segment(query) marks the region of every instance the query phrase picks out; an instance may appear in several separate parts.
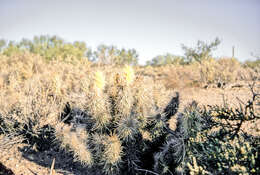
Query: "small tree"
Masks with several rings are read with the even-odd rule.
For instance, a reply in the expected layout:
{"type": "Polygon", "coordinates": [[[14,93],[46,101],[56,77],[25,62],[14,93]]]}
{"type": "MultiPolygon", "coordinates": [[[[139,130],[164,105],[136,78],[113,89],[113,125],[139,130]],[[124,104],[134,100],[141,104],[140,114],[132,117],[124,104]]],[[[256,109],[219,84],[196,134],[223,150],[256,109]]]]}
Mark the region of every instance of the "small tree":
{"type": "Polygon", "coordinates": [[[200,40],[197,42],[197,46],[195,48],[191,48],[184,45],[182,45],[182,49],[183,49],[185,53],[183,54],[186,56],[185,60],[187,63],[191,63],[195,61],[200,62],[204,59],[207,59],[211,57],[211,54],[213,50],[215,50],[220,43],[221,42],[219,38],[216,38],[214,41],[209,44],[205,43],[207,42],[201,41],[200,40]]]}
{"type": "Polygon", "coordinates": [[[100,62],[98,63],[108,64],[112,64],[116,58],[118,54],[119,50],[114,46],[108,46],[103,44],[98,46],[96,51],[94,53],[94,58],[93,60],[100,62]]]}
{"type": "Polygon", "coordinates": [[[119,57],[117,58],[119,58],[117,62],[119,64],[125,64],[136,65],[138,62],[138,56],[139,56],[136,50],[134,49],[125,50],[124,48],[120,50],[119,53],[119,57]]]}
{"type": "Polygon", "coordinates": [[[21,53],[22,50],[19,48],[19,44],[18,46],[14,41],[10,41],[6,47],[5,46],[3,50],[3,54],[4,54],[8,56],[19,53],[21,53]]]}
{"type": "Polygon", "coordinates": [[[136,50],[135,49],[131,49],[127,50],[123,48],[121,50],[114,46],[100,45],[99,45],[94,53],[94,60],[104,64],[125,64],[136,65],[138,62],[138,55],[136,50]]]}
{"type": "Polygon", "coordinates": [[[26,39],[22,39],[20,42],[16,43],[12,41],[9,42],[7,46],[6,47],[6,42],[3,40],[0,41],[0,51],[2,50],[3,54],[8,55],[10,55],[14,53],[19,53],[24,51],[28,51],[32,53],[38,54],[46,58],[47,59],[51,59],[56,57],[60,57],[64,59],[67,57],[72,56],[77,58],[88,57],[88,59],[91,55],[91,50],[87,47],[85,43],[77,41],[73,43],[67,42],[66,42],[61,38],[57,36],[54,36],[42,35],[40,36],[35,36],[32,40],[26,39]]]}

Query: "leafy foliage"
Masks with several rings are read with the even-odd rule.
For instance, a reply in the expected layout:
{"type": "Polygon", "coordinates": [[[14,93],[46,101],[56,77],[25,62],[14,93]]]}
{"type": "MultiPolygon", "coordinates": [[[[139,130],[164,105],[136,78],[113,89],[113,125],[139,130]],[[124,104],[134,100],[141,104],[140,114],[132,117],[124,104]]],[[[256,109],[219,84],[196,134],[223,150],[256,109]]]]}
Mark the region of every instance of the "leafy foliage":
{"type": "Polygon", "coordinates": [[[180,56],[178,56],[167,53],[166,55],[161,55],[154,57],[150,62],[149,60],[146,64],[148,65],[157,66],[169,64],[177,65],[181,65],[185,64],[184,59],[184,57],[180,56]]]}
{"type": "Polygon", "coordinates": [[[17,43],[9,42],[8,46],[3,49],[3,54],[8,55],[9,55],[21,52],[28,51],[35,54],[38,54],[44,57],[49,60],[58,57],[60,57],[64,59],[71,56],[78,58],[89,56],[89,55],[91,51],[88,47],[87,49],[85,42],[79,42],[77,41],[72,44],[73,43],[66,42],[61,38],[54,36],[43,35],[41,36],[36,36],[32,39],[34,40],[22,39],[23,40],[17,43]]]}
{"type": "Polygon", "coordinates": [[[184,65],[199,62],[197,63],[201,63],[203,60],[207,60],[213,57],[212,56],[211,54],[213,50],[215,50],[220,43],[219,37],[218,39],[217,37],[214,41],[209,44],[205,43],[207,42],[201,41],[200,40],[197,42],[197,46],[194,48],[183,45],[182,46],[183,51],[185,56],[179,56],[168,53],[164,55],[159,55],[155,57],[151,60],[146,63],[148,65],[157,66],[170,64],[177,65],[184,65]]]}
{"type": "Polygon", "coordinates": [[[118,49],[118,48],[114,46],[100,45],[99,45],[97,49],[94,53],[94,60],[100,63],[105,64],[120,64],[118,65],[127,64],[136,65],[138,62],[138,55],[136,50],[135,49],[131,49],[127,50],[123,48],[122,49],[118,49]]]}
{"type": "Polygon", "coordinates": [[[96,50],[92,52],[91,48],[87,47],[86,42],[76,41],[72,43],[71,42],[67,42],[63,39],[57,36],[42,35],[40,36],[36,36],[31,40],[27,39],[23,39],[19,42],[10,41],[6,42],[4,39],[0,40],[0,52],[5,55],[10,56],[14,54],[20,54],[25,52],[29,52],[34,54],[38,54],[42,56],[48,60],[60,58],[63,60],[70,58],[70,57],[74,57],[78,59],[85,58],[91,61],[98,62],[102,64],[120,64],[118,65],[127,64],[136,65],[138,62],[138,52],[134,49],[119,49],[114,46],[99,45],[96,50]]]}

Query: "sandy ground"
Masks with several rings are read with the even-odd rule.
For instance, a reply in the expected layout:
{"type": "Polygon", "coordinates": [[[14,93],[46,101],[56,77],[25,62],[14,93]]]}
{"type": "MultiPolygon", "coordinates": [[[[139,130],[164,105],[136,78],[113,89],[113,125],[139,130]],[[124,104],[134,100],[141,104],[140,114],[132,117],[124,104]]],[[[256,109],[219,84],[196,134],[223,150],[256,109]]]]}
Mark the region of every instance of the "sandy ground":
{"type": "MultiPolygon", "coordinates": [[[[72,163],[72,156],[62,151],[57,148],[53,147],[49,150],[42,152],[37,152],[33,147],[31,148],[24,144],[17,144],[12,147],[8,149],[0,150],[0,161],[4,165],[9,168],[13,171],[15,175],[46,175],[50,174],[50,168],[53,160],[55,157],[55,166],[53,174],[60,175],[62,174],[67,175],[76,175],[85,174],[87,169],[83,167],[78,163],[72,163]]],[[[230,104],[235,107],[239,105],[239,99],[244,102],[251,98],[251,93],[248,87],[244,86],[239,88],[236,87],[223,89],[219,88],[212,88],[204,89],[200,88],[178,89],[175,90],[180,92],[180,100],[181,102],[179,111],[181,112],[186,105],[194,100],[198,102],[201,105],[223,105],[223,97],[227,100],[228,104],[230,104]]],[[[250,131],[254,131],[258,128],[260,128],[260,121],[255,122],[242,127],[250,132],[250,131]]],[[[259,82],[257,86],[259,86],[259,82]]]]}

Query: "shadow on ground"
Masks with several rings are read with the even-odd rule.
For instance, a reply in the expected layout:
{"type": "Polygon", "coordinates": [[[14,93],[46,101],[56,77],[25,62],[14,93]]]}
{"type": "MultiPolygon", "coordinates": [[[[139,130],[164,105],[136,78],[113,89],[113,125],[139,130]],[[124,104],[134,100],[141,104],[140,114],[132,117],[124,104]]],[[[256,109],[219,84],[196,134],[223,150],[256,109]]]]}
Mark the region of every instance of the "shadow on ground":
{"type": "MultiPolygon", "coordinates": [[[[59,149],[58,145],[55,145],[47,150],[41,151],[35,151],[32,146],[26,146],[22,148],[19,149],[20,152],[22,152],[22,156],[26,159],[44,167],[51,168],[52,162],[55,157],[55,166],[54,168],[56,173],[60,173],[66,175],[71,175],[100,174],[91,169],[90,169],[84,166],[79,162],[77,162],[73,161],[73,155],[64,151],[59,149]]],[[[34,171],[30,170],[32,174],[37,174],[37,172],[32,172],[34,171]]]]}
{"type": "Polygon", "coordinates": [[[0,162],[0,175],[14,175],[14,174],[11,170],[6,167],[0,162]]]}

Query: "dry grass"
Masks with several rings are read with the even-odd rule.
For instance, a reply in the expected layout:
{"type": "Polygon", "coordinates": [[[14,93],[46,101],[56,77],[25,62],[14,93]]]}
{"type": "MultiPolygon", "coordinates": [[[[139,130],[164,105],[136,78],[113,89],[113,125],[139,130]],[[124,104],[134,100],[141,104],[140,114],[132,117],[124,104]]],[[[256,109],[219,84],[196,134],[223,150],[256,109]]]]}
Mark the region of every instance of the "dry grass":
{"type": "Polygon", "coordinates": [[[138,72],[144,76],[148,76],[159,82],[162,82],[167,88],[174,89],[178,88],[179,89],[195,87],[207,87],[211,85],[214,87],[220,86],[222,87],[225,85],[234,83],[238,81],[246,81],[259,80],[260,78],[258,69],[251,69],[247,67],[243,67],[236,59],[228,58],[222,58],[217,60],[212,58],[213,59],[204,60],[200,63],[194,63],[190,65],[168,65],[156,67],[152,67],[150,66],[142,68],[137,69],[138,72]]]}

